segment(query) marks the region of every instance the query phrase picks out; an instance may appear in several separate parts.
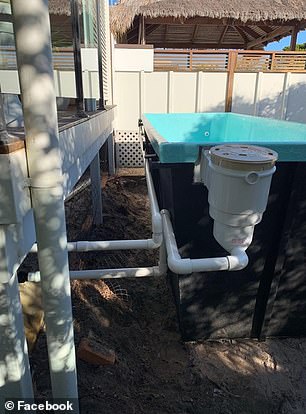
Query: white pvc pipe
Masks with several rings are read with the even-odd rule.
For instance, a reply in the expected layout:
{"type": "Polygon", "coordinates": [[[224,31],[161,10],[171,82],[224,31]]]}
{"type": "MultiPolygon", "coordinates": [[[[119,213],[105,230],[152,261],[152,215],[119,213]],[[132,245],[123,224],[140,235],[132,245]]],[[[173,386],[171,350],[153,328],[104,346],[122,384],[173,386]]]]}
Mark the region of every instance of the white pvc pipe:
{"type": "MultiPolygon", "coordinates": [[[[84,270],[76,271],[70,271],[70,279],[77,279],[81,280],[90,279],[104,279],[127,278],[136,278],[143,277],[160,276],[163,274],[158,266],[152,267],[127,268],[103,269],[84,270]]],[[[40,272],[39,271],[35,272],[28,272],[28,281],[35,282],[40,282],[40,272]]]]}
{"type": "MultiPolygon", "coordinates": [[[[97,251],[106,250],[104,251],[115,250],[123,250],[154,249],[159,247],[158,243],[160,246],[162,239],[161,235],[157,238],[156,236],[156,242],[153,242],[153,239],[126,240],[120,240],[98,241],[86,241],[68,242],[67,246],[68,252],[78,252],[97,251]]],[[[32,253],[37,252],[37,246],[38,245],[34,244],[30,251],[32,253]]]]}
{"type": "Polygon", "coordinates": [[[19,79],[22,98],[28,171],[38,248],[38,258],[41,275],[42,296],[46,325],[46,330],[52,393],[54,398],[78,398],[72,312],[66,232],[62,177],[62,162],[60,153],[55,91],[53,75],[52,51],[48,0],[11,0],[16,46],[19,79]]]}
{"type": "MultiPolygon", "coordinates": [[[[119,240],[97,241],[84,241],[68,242],[67,247],[68,251],[72,252],[76,251],[81,252],[91,251],[110,250],[117,250],[156,249],[160,247],[163,239],[162,222],[161,216],[153,183],[147,160],[145,160],[145,165],[146,179],[151,211],[152,229],[152,239],[126,240],[119,240]]],[[[29,252],[33,253],[37,252],[37,246],[35,243],[29,252]]]]}
{"type": "Polygon", "coordinates": [[[153,240],[154,238],[154,234],[158,235],[156,234],[162,235],[163,231],[162,226],[162,221],[158,203],[154,186],[151,174],[149,168],[148,160],[145,159],[145,170],[146,180],[148,191],[148,195],[150,203],[151,209],[152,224],[153,240]]]}
{"type": "MultiPolygon", "coordinates": [[[[166,274],[168,268],[167,263],[167,255],[165,245],[162,241],[159,251],[159,259],[158,266],[149,267],[127,268],[105,269],[84,270],[78,271],[70,271],[70,279],[101,279],[124,278],[137,278],[139,277],[162,276],[166,274]]],[[[35,272],[29,272],[27,276],[27,280],[33,282],[40,282],[41,278],[39,270],[35,272]]]]}
{"type": "Polygon", "coordinates": [[[246,254],[243,250],[236,248],[231,256],[211,258],[195,259],[190,259],[188,258],[182,259],[179,253],[169,214],[168,210],[162,210],[161,213],[163,222],[164,238],[167,254],[167,263],[171,271],[177,274],[190,274],[194,272],[221,271],[219,270],[240,270],[247,266],[248,262],[248,258],[246,254]]]}

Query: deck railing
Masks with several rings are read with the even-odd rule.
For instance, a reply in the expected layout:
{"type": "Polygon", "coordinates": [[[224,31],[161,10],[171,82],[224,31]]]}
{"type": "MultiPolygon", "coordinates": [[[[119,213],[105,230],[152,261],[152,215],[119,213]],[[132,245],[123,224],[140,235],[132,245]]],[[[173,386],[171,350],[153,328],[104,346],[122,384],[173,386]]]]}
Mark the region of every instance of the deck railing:
{"type": "Polygon", "coordinates": [[[195,50],[155,49],[154,56],[154,71],[219,71],[223,72],[232,70],[236,72],[306,72],[306,52],[278,52],[256,51],[237,51],[215,50],[195,50]],[[233,66],[231,62],[235,63],[233,66]]]}
{"type": "MultiPolygon", "coordinates": [[[[306,72],[306,52],[277,52],[255,51],[235,51],[213,50],[187,50],[173,49],[165,50],[155,49],[154,54],[154,71],[211,71],[228,72],[231,68],[236,72],[306,72]],[[230,62],[235,62],[235,66],[231,66],[230,62]]],[[[74,70],[73,55],[73,49],[68,48],[55,48],[53,51],[53,63],[55,69],[66,70],[74,70]]],[[[14,47],[0,46],[0,69],[17,69],[16,56],[14,47]]]]}
{"type": "MultiPolygon", "coordinates": [[[[53,63],[54,69],[67,70],[74,70],[73,48],[57,48],[53,50],[53,63]]],[[[0,69],[9,70],[17,70],[16,53],[14,47],[8,46],[0,46],[0,69]]]]}

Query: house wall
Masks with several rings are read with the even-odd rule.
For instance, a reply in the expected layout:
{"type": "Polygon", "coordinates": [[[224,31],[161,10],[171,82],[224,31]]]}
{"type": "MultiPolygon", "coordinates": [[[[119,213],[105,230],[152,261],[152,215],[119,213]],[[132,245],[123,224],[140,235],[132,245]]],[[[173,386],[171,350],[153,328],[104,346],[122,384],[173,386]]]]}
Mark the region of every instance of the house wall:
{"type": "Polygon", "coordinates": [[[115,45],[113,51],[113,59],[114,71],[143,71],[152,72],[153,70],[154,52],[153,45],[132,45],[133,47],[130,45],[115,45]]]}

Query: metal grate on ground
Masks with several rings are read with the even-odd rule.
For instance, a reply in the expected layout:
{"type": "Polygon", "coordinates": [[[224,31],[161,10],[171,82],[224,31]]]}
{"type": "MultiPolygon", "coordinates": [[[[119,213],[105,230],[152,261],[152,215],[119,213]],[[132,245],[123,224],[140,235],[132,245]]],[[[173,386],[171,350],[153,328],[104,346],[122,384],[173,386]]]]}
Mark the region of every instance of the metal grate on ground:
{"type": "Polygon", "coordinates": [[[139,139],[139,132],[134,130],[130,131],[122,131],[116,131],[115,142],[116,150],[116,154],[117,168],[136,168],[143,167],[143,157],[142,150],[139,139]]]}

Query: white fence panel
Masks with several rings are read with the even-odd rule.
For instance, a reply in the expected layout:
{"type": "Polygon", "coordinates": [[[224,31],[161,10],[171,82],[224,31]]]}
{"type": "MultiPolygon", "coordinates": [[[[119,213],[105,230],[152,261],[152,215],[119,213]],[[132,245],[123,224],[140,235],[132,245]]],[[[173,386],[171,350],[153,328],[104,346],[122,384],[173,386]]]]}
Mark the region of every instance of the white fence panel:
{"type": "Polygon", "coordinates": [[[116,129],[123,130],[137,130],[138,124],[138,120],[140,116],[140,76],[141,72],[116,72],[115,74],[114,83],[115,87],[114,92],[114,101],[117,106],[116,129]]]}
{"type": "Polygon", "coordinates": [[[166,113],[168,106],[168,72],[153,72],[151,73],[144,73],[144,92],[143,96],[144,100],[144,111],[148,113],[166,113]]]}
{"type": "Polygon", "coordinates": [[[169,80],[171,82],[171,86],[169,99],[171,102],[171,112],[182,113],[195,112],[196,108],[196,99],[197,77],[197,73],[188,73],[170,72],[172,75],[169,80]]]}
{"type": "Polygon", "coordinates": [[[262,77],[261,84],[261,91],[258,106],[258,115],[277,119],[282,119],[282,104],[284,96],[284,87],[285,73],[264,73],[262,77]]]}
{"type": "Polygon", "coordinates": [[[287,91],[287,102],[285,110],[285,119],[292,121],[301,122],[306,123],[306,74],[291,73],[288,82],[287,91]]]}
{"type": "Polygon", "coordinates": [[[119,130],[136,130],[138,119],[142,113],[192,112],[211,111],[224,111],[227,79],[227,73],[208,73],[204,72],[194,73],[180,73],[170,72],[115,72],[114,95],[114,101],[118,108],[117,112],[116,127],[119,130]]]}
{"type": "Polygon", "coordinates": [[[254,73],[236,73],[234,77],[233,99],[232,104],[232,111],[238,113],[250,115],[255,115],[256,111],[255,104],[255,99],[258,74],[254,73]]]}
{"type": "Polygon", "coordinates": [[[197,112],[224,112],[225,108],[226,87],[227,83],[227,73],[202,72],[200,76],[200,82],[197,84],[199,85],[198,94],[201,98],[199,107],[197,112]]]}

